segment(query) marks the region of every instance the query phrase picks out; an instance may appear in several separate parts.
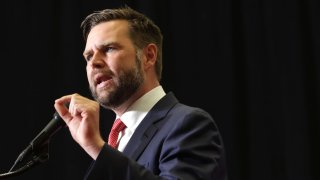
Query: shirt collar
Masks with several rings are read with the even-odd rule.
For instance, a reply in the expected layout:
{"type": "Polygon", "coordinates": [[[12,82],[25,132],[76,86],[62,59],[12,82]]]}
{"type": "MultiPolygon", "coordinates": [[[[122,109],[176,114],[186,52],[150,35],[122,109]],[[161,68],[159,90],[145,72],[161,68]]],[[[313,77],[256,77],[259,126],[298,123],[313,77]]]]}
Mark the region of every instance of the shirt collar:
{"type": "Polygon", "coordinates": [[[164,90],[163,89],[160,85],[145,94],[133,103],[127,110],[120,118],[126,126],[131,132],[135,132],[134,131],[147,114],[150,110],[165,94],[164,90]]]}

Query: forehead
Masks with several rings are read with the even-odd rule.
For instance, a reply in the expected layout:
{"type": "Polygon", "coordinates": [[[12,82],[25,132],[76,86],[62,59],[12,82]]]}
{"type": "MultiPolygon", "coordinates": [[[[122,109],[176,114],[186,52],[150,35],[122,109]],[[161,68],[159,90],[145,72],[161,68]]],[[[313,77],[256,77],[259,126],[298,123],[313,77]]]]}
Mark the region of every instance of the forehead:
{"type": "Polygon", "coordinates": [[[123,38],[125,37],[129,38],[129,25],[127,21],[125,20],[111,20],[113,21],[103,22],[102,22],[92,28],[88,35],[87,41],[87,45],[93,42],[98,42],[102,40],[111,39],[123,38]]]}

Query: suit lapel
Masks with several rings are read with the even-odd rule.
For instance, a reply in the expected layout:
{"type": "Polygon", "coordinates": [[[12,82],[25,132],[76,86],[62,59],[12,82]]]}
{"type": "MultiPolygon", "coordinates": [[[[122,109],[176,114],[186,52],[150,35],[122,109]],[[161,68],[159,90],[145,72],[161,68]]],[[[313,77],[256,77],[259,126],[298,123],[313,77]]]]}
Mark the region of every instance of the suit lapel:
{"type": "Polygon", "coordinates": [[[171,92],[166,95],[157,103],[155,105],[146,116],[137,128],[132,136],[123,152],[124,154],[132,159],[137,160],[138,158],[151,140],[158,130],[158,128],[156,125],[157,122],[163,120],[163,118],[168,112],[178,101],[173,94],[171,92]]]}

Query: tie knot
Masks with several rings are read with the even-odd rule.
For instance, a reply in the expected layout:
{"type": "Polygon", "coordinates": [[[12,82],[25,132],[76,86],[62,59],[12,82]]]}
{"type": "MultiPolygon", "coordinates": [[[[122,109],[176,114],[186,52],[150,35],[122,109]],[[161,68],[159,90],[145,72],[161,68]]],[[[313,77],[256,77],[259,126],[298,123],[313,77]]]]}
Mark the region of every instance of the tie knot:
{"type": "Polygon", "coordinates": [[[126,126],[120,119],[116,119],[112,127],[112,131],[120,132],[125,129],[126,126]]]}

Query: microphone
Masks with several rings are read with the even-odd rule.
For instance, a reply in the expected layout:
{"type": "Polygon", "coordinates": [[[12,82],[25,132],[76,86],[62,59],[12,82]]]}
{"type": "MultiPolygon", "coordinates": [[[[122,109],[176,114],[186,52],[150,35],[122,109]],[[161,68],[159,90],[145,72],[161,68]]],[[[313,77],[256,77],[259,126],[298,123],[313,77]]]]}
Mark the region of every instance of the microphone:
{"type": "Polygon", "coordinates": [[[35,150],[42,147],[44,144],[48,144],[47,143],[54,134],[63,127],[67,125],[65,123],[62,119],[57,112],[55,112],[52,119],[45,127],[30,143],[28,147],[30,146],[31,150],[35,150]]]}
{"type": "Polygon", "coordinates": [[[25,157],[31,153],[36,153],[36,152],[41,150],[45,145],[47,145],[51,137],[63,127],[67,126],[66,125],[62,118],[61,118],[57,112],[55,112],[52,119],[45,127],[29,144],[21,153],[10,170],[9,172],[13,169],[18,162],[22,161],[25,157]]]}

